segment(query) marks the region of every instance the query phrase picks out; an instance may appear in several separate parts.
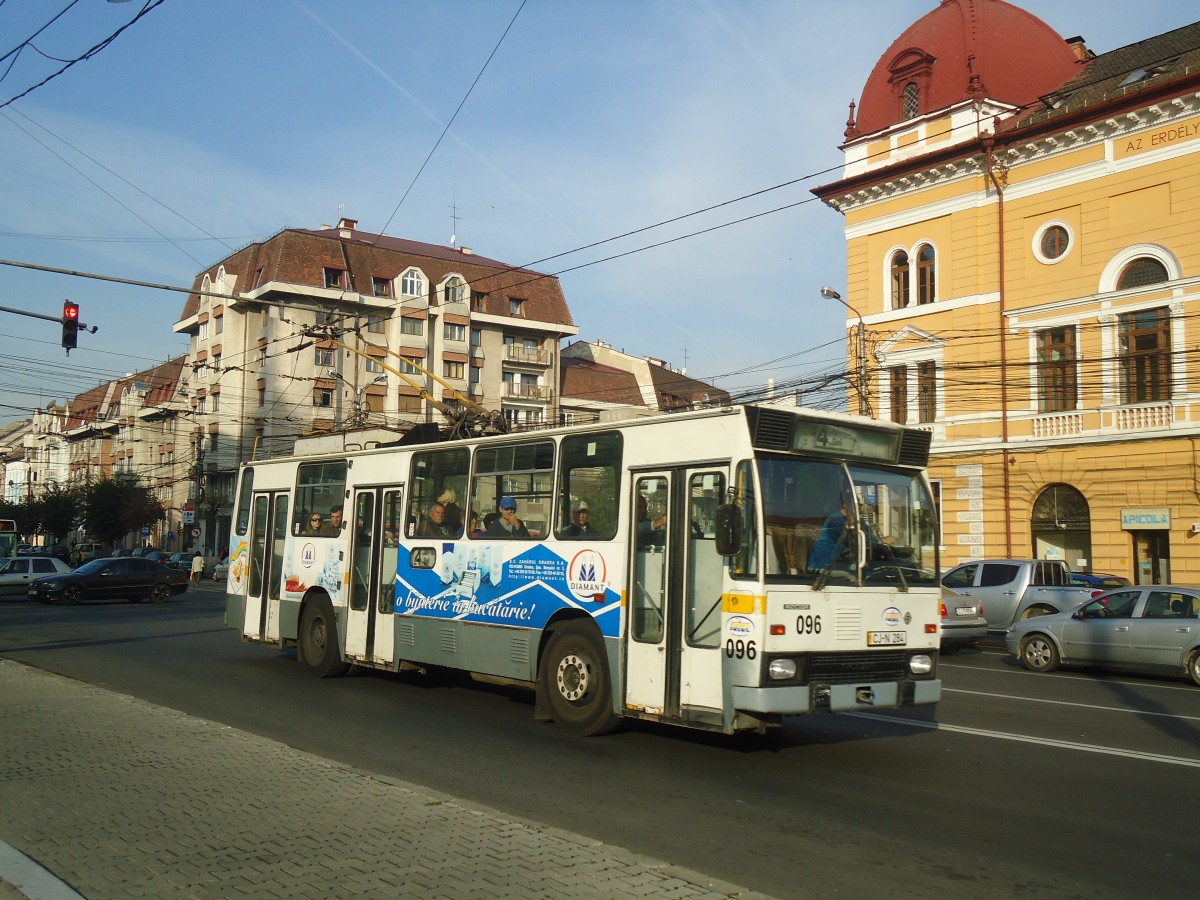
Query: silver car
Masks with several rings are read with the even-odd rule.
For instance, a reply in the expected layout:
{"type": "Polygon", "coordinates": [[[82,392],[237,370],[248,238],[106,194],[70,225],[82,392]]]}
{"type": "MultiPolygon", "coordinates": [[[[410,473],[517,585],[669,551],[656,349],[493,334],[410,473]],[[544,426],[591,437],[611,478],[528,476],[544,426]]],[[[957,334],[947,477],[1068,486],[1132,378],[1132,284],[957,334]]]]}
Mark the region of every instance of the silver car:
{"type": "Polygon", "coordinates": [[[1187,674],[1200,686],[1200,587],[1164,585],[1144,585],[1111,590],[1069,611],[1015,622],[1006,635],[1006,648],[1033,672],[1050,672],[1065,663],[1135,670],[1150,673],[1187,674]]]}
{"type": "Polygon", "coordinates": [[[34,580],[44,576],[70,572],[71,568],[57,558],[48,556],[26,556],[0,559],[0,594],[18,594],[25,597],[29,584],[34,580]]]}
{"type": "Polygon", "coordinates": [[[987,621],[984,615],[983,603],[979,598],[972,595],[961,593],[951,588],[942,587],[942,597],[940,610],[941,620],[941,635],[940,650],[943,655],[951,655],[966,646],[973,646],[987,637],[987,621]]]}

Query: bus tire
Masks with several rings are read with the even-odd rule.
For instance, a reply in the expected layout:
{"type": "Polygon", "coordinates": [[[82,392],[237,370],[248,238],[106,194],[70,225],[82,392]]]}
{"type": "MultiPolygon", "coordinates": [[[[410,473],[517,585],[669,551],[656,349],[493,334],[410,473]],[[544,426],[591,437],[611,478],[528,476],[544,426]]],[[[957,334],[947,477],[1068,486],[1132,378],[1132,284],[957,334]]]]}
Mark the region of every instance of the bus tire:
{"type": "Polygon", "coordinates": [[[615,729],[621,720],[613,713],[610,676],[602,642],[593,624],[580,620],[569,620],[553,627],[542,661],[539,688],[545,697],[554,721],[568,733],[583,736],[603,735],[615,729]]]}
{"type": "Polygon", "coordinates": [[[349,667],[340,657],[337,625],[330,605],[326,599],[315,599],[305,604],[298,642],[298,659],[310,673],[320,678],[340,677],[348,671],[349,667]]]}

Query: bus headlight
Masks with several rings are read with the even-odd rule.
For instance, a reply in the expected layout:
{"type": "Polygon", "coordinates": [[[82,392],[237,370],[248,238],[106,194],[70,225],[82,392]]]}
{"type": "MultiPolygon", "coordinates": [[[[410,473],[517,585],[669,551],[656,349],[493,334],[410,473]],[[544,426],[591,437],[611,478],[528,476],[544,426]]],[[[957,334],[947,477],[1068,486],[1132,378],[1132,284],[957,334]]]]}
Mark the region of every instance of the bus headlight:
{"type": "Polygon", "coordinates": [[[933,669],[933,662],[931,656],[924,654],[915,654],[909,658],[909,667],[911,672],[916,675],[923,675],[931,673],[933,669]]]}
{"type": "Polygon", "coordinates": [[[770,663],[768,669],[768,677],[773,680],[789,680],[795,678],[797,673],[797,668],[795,660],[784,658],[779,659],[773,659],[770,663]]]}

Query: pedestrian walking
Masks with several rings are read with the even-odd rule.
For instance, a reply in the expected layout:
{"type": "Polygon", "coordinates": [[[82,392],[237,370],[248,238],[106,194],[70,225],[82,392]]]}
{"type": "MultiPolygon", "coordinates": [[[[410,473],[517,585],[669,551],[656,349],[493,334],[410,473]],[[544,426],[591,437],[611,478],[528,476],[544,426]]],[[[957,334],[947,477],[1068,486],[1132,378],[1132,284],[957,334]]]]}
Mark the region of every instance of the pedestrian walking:
{"type": "Polygon", "coordinates": [[[204,559],[201,553],[197,551],[194,556],[191,565],[190,576],[190,580],[195,583],[199,583],[204,569],[204,559]]]}

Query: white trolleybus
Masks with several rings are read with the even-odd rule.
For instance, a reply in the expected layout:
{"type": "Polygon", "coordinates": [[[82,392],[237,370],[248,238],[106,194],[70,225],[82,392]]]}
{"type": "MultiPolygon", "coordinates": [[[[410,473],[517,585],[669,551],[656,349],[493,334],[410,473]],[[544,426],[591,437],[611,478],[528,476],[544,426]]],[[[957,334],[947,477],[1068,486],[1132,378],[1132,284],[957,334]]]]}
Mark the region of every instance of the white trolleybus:
{"type": "Polygon", "coordinates": [[[279,647],[296,646],[300,662],[318,677],[339,676],[352,665],[388,671],[456,668],[488,681],[525,684],[535,690],[535,715],[579,734],[603,734],[626,716],[728,733],[777,725],[784,716],[931,704],[938,701],[939,592],[935,510],[926,476],[930,434],[884,422],[786,408],[743,406],[536,432],[290,457],[247,463],[241,472],[231,540],[226,622],[248,641],[279,647]]]}

